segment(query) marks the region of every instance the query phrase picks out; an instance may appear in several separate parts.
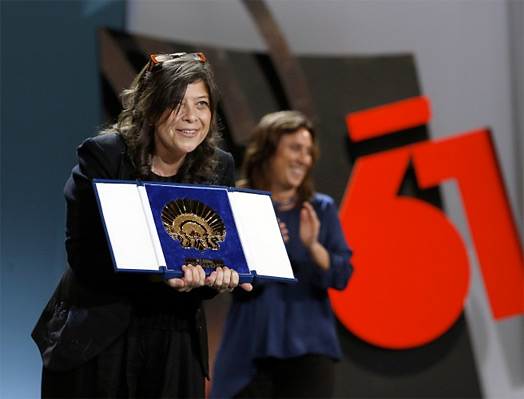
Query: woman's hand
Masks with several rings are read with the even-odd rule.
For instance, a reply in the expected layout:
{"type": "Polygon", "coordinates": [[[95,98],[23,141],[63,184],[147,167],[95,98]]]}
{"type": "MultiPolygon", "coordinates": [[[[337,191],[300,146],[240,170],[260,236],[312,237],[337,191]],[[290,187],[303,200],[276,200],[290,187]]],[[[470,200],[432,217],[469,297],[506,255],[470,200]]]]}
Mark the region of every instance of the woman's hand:
{"type": "Polygon", "coordinates": [[[300,238],[303,243],[308,250],[316,243],[318,242],[319,233],[320,229],[320,222],[316,213],[312,205],[308,202],[304,202],[302,207],[300,211],[300,238]]]}
{"type": "Polygon", "coordinates": [[[225,267],[219,267],[208,276],[206,277],[205,272],[200,265],[195,266],[191,265],[183,265],[182,270],[185,275],[181,278],[174,278],[165,280],[165,283],[172,287],[180,292],[188,292],[195,288],[201,287],[205,285],[215,289],[220,293],[228,291],[230,292],[238,286],[248,292],[252,290],[252,284],[248,283],[239,283],[239,276],[236,271],[225,267]]]}
{"type": "Polygon", "coordinates": [[[289,240],[289,232],[285,223],[278,219],[279,226],[280,228],[281,234],[285,243],[287,243],[289,240]]]}
{"type": "Polygon", "coordinates": [[[320,222],[316,213],[312,205],[308,202],[304,202],[300,214],[300,233],[299,231],[300,238],[313,260],[320,269],[327,270],[330,268],[330,261],[329,254],[323,245],[319,243],[320,222]]]}
{"type": "Polygon", "coordinates": [[[184,272],[184,276],[181,278],[174,278],[165,280],[166,284],[172,287],[181,292],[188,292],[195,288],[201,287],[206,284],[206,277],[204,269],[199,265],[195,266],[191,265],[182,265],[182,271],[184,272]]]}
{"type": "Polygon", "coordinates": [[[220,293],[233,291],[233,289],[239,286],[246,291],[251,291],[253,286],[249,283],[239,283],[239,277],[238,273],[234,270],[227,267],[217,267],[205,280],[206,285],[215,289],[220,293]]]}

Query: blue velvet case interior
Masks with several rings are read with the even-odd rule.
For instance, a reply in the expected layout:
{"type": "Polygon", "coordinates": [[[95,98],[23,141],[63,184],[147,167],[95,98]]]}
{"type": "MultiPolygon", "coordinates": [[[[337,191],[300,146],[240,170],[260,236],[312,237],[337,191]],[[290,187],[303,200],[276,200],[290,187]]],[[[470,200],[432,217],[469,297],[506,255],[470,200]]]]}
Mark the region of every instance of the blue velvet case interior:
{"type": "Polygon", "coordinates": [[[190,263],[199,262],[209,275],[214,269],[213,264],[218,265],[222,262],[226,266],[235,270],[240,274],[250,274],[237,230],[228,196],[228,187],[158,183],[144,183],[149,199],[156,227],[167,265],[167,273],[173,272],[177,275],[181,270],[181,266],[190,263]],[[218,226],[215,230],[222,232],[223,240],[204,240],[204,245],[199,248],[194,246],[187,247],[190,240],[173,238],[165,227],[165,222],[175,219],[179,231],[183,230],[185,225],[188,230],[190,225],[203,226],[210,230],[207,221],[211,219],[211,214],[214,218],[213,225],[218,226]],[[207,241],[212,245],[206,245],[207,241]]]}

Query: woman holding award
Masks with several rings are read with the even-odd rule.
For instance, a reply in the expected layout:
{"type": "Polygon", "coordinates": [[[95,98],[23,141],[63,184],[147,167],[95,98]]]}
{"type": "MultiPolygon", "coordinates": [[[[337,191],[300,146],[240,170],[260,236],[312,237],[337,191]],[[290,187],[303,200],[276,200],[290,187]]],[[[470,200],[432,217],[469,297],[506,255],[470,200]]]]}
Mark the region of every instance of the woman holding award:
{"type": "Polygon", "coordinates": [[[211,393],[212,398],[284,398],[331,397],[334,386],[334,362],[342,356],[336,332],[334,315],[328,297],[328,288],[345,289],[353,270],[350,260],[351,251],[346,244],[333,198],[313,191],[312,169],[318,155],[314,126],[304,115],[296,111],[281,111],[264,116],[252,133],[243,164],[244,178],[237,186],[270,191],[277,216],[286,227],[283,231],[287,250],[298,283],[294,284],[260,280],[255,281],[251,292],[233,292],[233,297],[214,364],[211,393]]]}
{"type": "MultiPolygon", "coordinates": [[[[42,397],[104,397],[109,398],[132,397],[205,397],[205,379],[208,375],[207,333],[202,301],[222,292],[231,291],[239,285],[237,271],[219,267],[208,277],[200,265],[183,265],[183,277],[164,280],[156,275],[144,273],[115,273],[92,184],[93,179],[127,180],[234,185],[234,162],[232,156],[218,148],[217,106],[218,92],[210,65],[202,53],[154,54],[128,89],[122,92],[123,109],[115,125],[84,141],[77,149],[78,162],[64,188],[67,206],[66,233],[67,267],[57,288],[34,329],[32,335],[40,350],[43,360],[42,397]]],[[[251,290],[251,284],[242,284],[244,289],[251,290]]]]}

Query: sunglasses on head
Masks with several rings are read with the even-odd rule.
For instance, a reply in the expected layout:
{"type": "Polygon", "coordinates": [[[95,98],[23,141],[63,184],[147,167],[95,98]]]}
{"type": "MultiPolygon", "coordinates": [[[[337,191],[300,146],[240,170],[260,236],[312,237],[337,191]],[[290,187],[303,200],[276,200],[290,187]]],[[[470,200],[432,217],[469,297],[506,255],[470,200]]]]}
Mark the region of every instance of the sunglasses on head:
{"type": "Polygon", "coordinates": [[[152,70],[155,65],[160,64],[164,62],[177,59],[182,57],[191,59],[202,62],[206,61],[205,55],[201,52],[194,53],[178,52],[179,53],[163,54],[152,54],[150,57],[149,65],[147,69],[148,73],[152,70]]]}

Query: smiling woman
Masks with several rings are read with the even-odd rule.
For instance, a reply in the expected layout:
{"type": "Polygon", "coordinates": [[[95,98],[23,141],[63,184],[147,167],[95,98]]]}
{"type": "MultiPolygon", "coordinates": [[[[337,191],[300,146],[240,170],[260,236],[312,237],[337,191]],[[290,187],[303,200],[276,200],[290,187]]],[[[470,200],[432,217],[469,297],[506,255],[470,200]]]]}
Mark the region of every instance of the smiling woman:
{"type": "Polygon", "coordinates": [[[310,131],[305,128],[299,128],[296,132],[290,133],[282,136],[277,146],[276,152],[269,165],[270,172],[272,177],[270,190],[272,193],[272,200],[281,204],[279,209],[285,209],[285,203],[289,207],[293,205],[296,191],[308,173],[313,163],[313,140],[310,131]]]}
{"type": "Polygon", "coordinates": [[[328,296],[328,289],[345,289],[353,270],[350,260],[352,252],[348,247],[341,228],[336,205],[331,197],[314,191],[312,172],[318,153],[316,132],[311,122],[299,111],[279,111],[264,116],[252,132],[243,165],[244,179],[239,182],[238,186],[270,191],[277,216],[280,220],[286,242],[286,249],[298,282],[290,286],[261,279],[253,283],[253,292],[234,292],[215,362],[211,398],[313,398],[329,398],[334,392],[335,361],[340,359],[342,354],[335,327],[335,320],[328,296]]]}
{"type": "Polygon", "coordinates": [[[209,131],[211,119],[211,111],[209,107],[209,96],[205,84],[201,81],[188,84],[183,100],[177,108],[169,111],[161,118],[155,123],[155,150],[152,160],[152,171],[160,176],[170,176],[175,175],[183,162],[187,154],[195,150],[202,142],[206,137],[209,131]]]}
{"type": "MultiPolygon", "coordinates": [[[[218,129],[216,120],[217,90],[210,65],[201,53],[189,54],[154,54],[128,89],[122,93],[123,109],[116,124],[104,130],[96,137],[85,140],[78,148],[78,161],[64,189],[67,204],[66,241],[68,265],[56,290],[33,331],[32,336],[41,351],[43,363],[42,397],[88,398],[95,397],[117,398],[122,397],[205,397],[205,379],[208,375],[207,331],[202,302],[222,292],[231,291],[240,284],[238,273],[226,267],[218,267],[207,278],[201,265],[183,265],[184,277],[166,280],[144,273],[115,274],[92,184],[93,179],[144,180],[234,186],[234,163],[232,155],[217,148],[218,129]]],[[[247,290],[253,288],[248,283],[240,285],[247,290]]]]}

